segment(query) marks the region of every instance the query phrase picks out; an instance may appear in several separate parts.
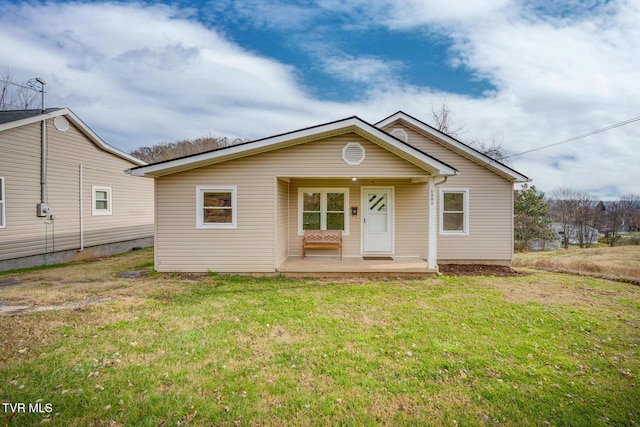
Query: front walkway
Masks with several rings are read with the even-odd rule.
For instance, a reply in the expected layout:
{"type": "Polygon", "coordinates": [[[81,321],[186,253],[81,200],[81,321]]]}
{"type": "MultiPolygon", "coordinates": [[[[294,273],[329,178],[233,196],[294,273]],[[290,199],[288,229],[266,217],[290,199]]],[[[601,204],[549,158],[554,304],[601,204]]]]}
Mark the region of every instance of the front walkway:
{"type": "Polygon", "coordinates": [[[390,257],[393,259],[372,259],[366,260],[361,257],[346,257],[341,260],[337,257],[321,257],[307,256],[304,260],[300,257],[290,256],[276,269],[281,273],[288,276],[308,276],[319,277],[342,276],[429,276],[437,275],[437,271],[428,269],[426,260],[416,257],[390,257]]]}

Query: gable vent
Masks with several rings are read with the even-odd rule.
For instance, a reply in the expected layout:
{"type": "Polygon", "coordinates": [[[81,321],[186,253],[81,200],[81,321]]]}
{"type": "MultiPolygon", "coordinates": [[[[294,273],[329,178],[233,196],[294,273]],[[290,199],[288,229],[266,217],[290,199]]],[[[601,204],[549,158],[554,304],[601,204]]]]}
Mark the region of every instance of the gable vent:
{"type": "Polygon", "coordinates": [[[359,143],[355,142],[350,142],[345,145],[342,150],[342,157],[345,162],[349,165],[360,165],[365,159],[365,150],[363,146],[359,143]]]}
{"type": "Polygon", "coordinates": [[[58,116],[54,118],[53,122],[55,127],[58,131],[65,132],[69,129],[69,123],[67,119],[62,116],[58,116]]]}
{"type": "Polygon", "coordinates": [[[402,129],[398,128],[391,130],[390,134],[396,138],[401,140],[405,142],[408,142],[408,134],[402,129]]]}

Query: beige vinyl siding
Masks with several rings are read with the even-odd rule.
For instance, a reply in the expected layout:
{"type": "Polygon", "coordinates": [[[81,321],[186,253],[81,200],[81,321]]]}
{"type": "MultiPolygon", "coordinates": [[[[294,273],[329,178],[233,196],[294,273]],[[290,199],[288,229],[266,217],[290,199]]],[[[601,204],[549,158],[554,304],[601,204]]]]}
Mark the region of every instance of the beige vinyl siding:
{"type": "MultiPolygon", "coordinates": [[[[348,179],[296,179],[291,181],[289,205],[290,216],[289,237],[289,255],[301,257],[303,236],[298,233],[298,192],[300,188],[349,188],[349,203],[347,211],[347,221],[349,221],[349,234],[343,237],[343,257],[362,256],[362,197],[361,187],[394,187],[394,256],[417,256],[426,258],[428,254],[427,239],[428,225],[427,184],[412,183],[407,179],[367,179],[354,182],[348,179]],[[351,216],[351,207],[358,207],[358,216],[351,216]]],[[[306,252],[310,255],[337,255],[337,250],[310,249],[306,252]]]]}
{"type": "MultiPolygon", "coordinates": [[[[420,133],[407,126],[402,128],[407,132],[410,144],[423,151],[454,167],[460,171],[460,175],[449,177],[445,184],[437,186],[438,212],[437,219],[439,223],[440,204],[439,193],[441,188],[469,188],[469,236],[438,235],[438,262],[457,261],[469,262],[480,261],[498,262],[511,261],[513,254],[513,206],[512,202],[513,184],[505,179],[420,133]]],[[[400,127],[396,123],[393,127],[400,127]]]]}
{"type": "Polygon", "coordinates": [[[5,177],[6,213],[5,222],[6,228],[0,229],[0,260],[30,255],[44,252],[45,226],[42,221],[35,222],[36,206],[40,199],[40,146],[39,142],[40,134],[40,127],[38,123],[32,125],[0,132],[0,175],[5,177]]]}
{"type": "MultiPolygon", "coordinates": [[[[288,254],[300,254],[300,244],[297,229],[297,208],[290,203],[297,203],[296,177],[307,177],[305,185],[313,178],[319,178],[323,185],[327,177],[333,177],[331,186],[352,188],[351,177],[404,177],[403,184],[413,188],[408,177],[426,176],[424,171],[355,134],[347,134],[335,137],[161,177],[157,179],[157,201],[156,268],[161,271],[265,272],[275,270],[274,253],[277,262],[285,250],[275,242],[287,233],[277,225],[276,217],[282,220],[285,214],[284,209],[276,206],[276,201],[282,201],[283,197],[278,190],[284,190],[284,180],[274,184],[274,177],[290,178],[288,216],[288,254]],[[237,185],[238,224],[235,230],[196,229],[195,224],[196,209],[195,188],[199,185],[237,185]],[[342,159],[342,149],[347,142],[360,142],[366,150],[365,162],[357,166],[349,166],[342,159]]],[[[357,220],[351,219],[351,231],[344,250],[351,254],[360,253],[360,228],[357,220]]],[[[358,181],[357,190],[350,191],[350,206],[360,206],[360,185],[366,185],[358,181]]],[[[426,230],[426,215],[422,227],[426,230]]]]}
{"type": "Polygon", "coordinates": [[[124,170],[135,165],[131,162],[117,157],[98,148],[79,130],[72,124],[67,132],[58,131],[53,125],[53,120],[47,120],[47,135],[47,199],[55,218],[53,225],[44,223],[45,218],[36,217],[36,206],[40,201],[40,122],[0,132],[0,167],[7,179],[7,194],[10,201],[7,205],[8,228],[0,230],[0,259],[10,259],[56,251],[80,248],[80,165],[82,165],[83,187],[84,247],[153,236],[153,183],[149,180],[124,174],[124,170]],[[91,206],[91,185],[100,185],[112,187],[114,204],[114,211],[112,216],[92,217],[91,206]]]}
{"type": "Polygon", "coordinates": [[[276,254],[275,265],[278,266],[285,260],[288,254],[289,246],[289,235],[288,231],[289,219],[289,208],[288,204],[289,196],[289,182],[277,178],[277,202],[276,211],[277,219],[276,246],[276,254]]]}

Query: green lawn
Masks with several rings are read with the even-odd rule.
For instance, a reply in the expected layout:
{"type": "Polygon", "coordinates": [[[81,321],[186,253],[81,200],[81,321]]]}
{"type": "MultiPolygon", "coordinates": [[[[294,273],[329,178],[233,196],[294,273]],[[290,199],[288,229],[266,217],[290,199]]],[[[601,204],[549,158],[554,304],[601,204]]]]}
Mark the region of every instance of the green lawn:
{"type": "Polygon", "coordinates": [[[0,276],[0,280],[23,280],[22,284],[0,287],[0,302],[29,305],[40,296],[55,295],[59,301],[111,298],[105,303],[69,310],[26,311],[0,315],[0,400],[5,403],[41,403],[42,413],[0,411],[0,424],[13,426],[54,425],[66,426],[353,425],[529,425],[616,426],[640,423],[640,287],[597,279],[541,272],[512,278],[474,277],[379,281],[323,281],[295,279],[152,274],[138,279],[118,279],[114,273],[148,266],[152,253],[148,252],[65,267],[0,276]]]}

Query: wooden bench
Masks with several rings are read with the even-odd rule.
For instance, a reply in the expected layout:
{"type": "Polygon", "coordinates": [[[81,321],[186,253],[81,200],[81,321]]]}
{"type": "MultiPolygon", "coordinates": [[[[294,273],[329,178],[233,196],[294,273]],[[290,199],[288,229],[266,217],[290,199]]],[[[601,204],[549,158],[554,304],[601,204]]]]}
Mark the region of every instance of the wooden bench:
{"type": "Polygon", "coordinates": [[[306,229],[304,235],[302,247],[302,260],[305,257],[307,248],[340,248],[340,259],[342,259],[342,230],[314,230],[306,229]]]}

